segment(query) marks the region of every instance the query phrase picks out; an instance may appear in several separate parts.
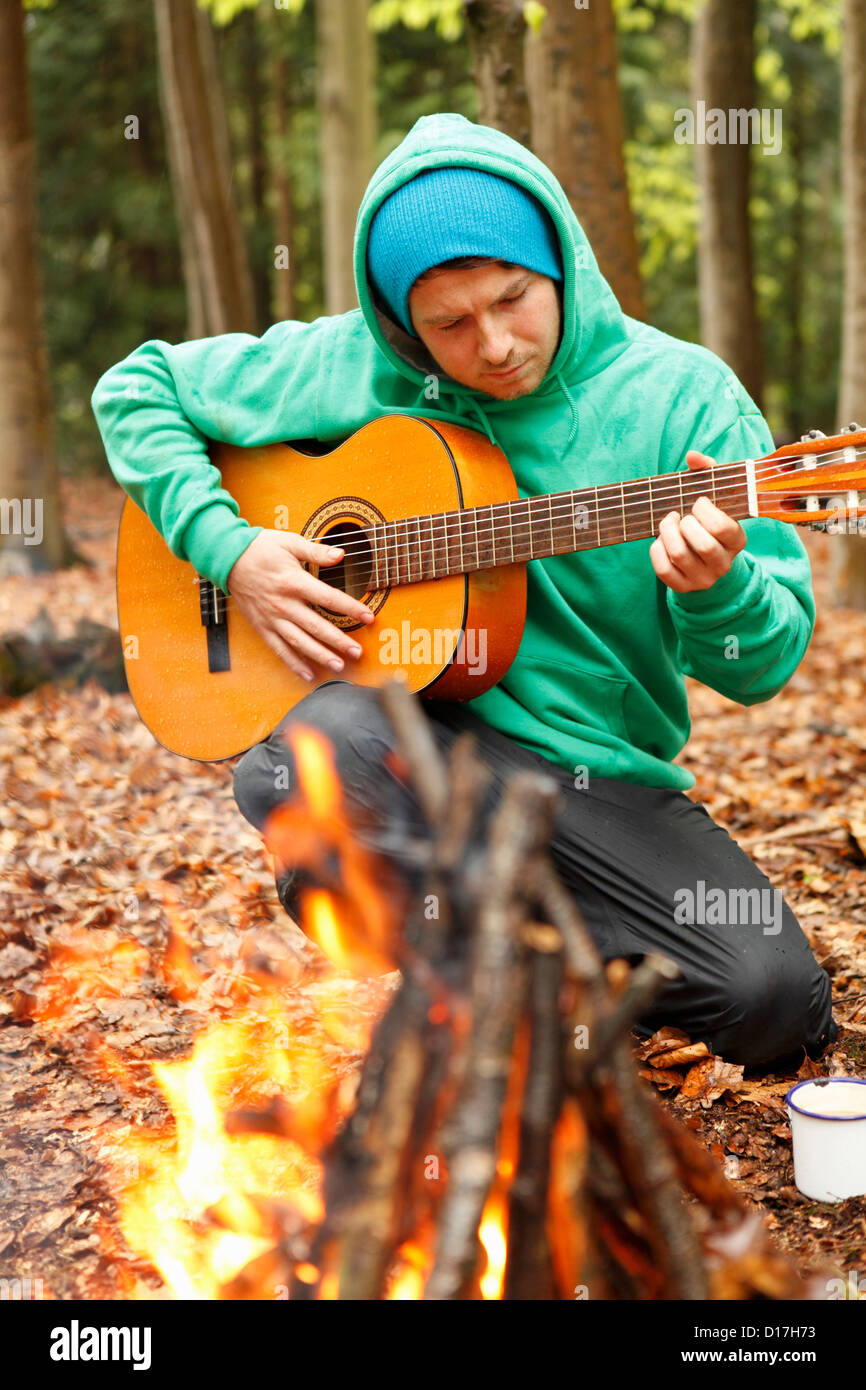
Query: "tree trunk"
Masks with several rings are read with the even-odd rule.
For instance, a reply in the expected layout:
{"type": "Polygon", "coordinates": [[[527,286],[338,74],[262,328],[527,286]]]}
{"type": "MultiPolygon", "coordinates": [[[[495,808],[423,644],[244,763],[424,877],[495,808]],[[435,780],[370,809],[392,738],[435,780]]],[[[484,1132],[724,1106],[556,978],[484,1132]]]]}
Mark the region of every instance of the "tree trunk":
{"type": "Polygon", "coordinates": [[[805,185],[806,116],[804,86],[807,80],[806,68],[798,48],[794,48],[790,60],[791,96],[788,106],[788,143],[794,183],[794,199],[787,218],[792,242],[792,250],[787,275],[786,313],[789,325],[789,350],[787,380],[787,434],[797,440],[810,426],[806,424],[803,413],[804,385],[804,345],[803,322],[807,213],[805,203],[805,185]]]}
{"type": "Polygon", "coordinates": [[[502,130],[525,146],[530,148],[531,134],[530,106],[525,73],[525,47],[526,25],[521,0],[465,0],[465,17],[474,78],[477,90],[480,123],[502,130]]]}
{"type": "Polygon", "coordinates": [[[242,27],[244,88],[247,128],[246,150],[249,163],[249,201],[251,216],[251,234],[252,274],[258,331],[263,331],[271,322],[270,232],[268,211],[266,206],[267,166],[265,143],[263,87],[264,81],[262,43],[259,28],[259,10],[250,10],[239,17],[242,27]]]}
{"type": "Polygon", "coordinates": [[[358,306],[352,260],[355,225],[359,205],[373,170],[375,149],[375,54],[373,38],[367,24],[368,5],[357,0],[317,0],[320,128],[325,304],[327,314],[340,314],[358,306]]]}
{"type": "Polygon", "coordinates": [[[162,101],[173,183],[180,226],[190,325],[193,337],[237,331],[255,332],[256,320],[252,282],[232,182],[227,123],[218,74],[214,40],[209,18],[193,0],[155,0],[162,101]]]}
{"type": "MultiPolygon", "coordinates": [[[[751,146],[747,143],[705,143],[698,138],[695,152],[699,194],[699,233],[698,256],[702,342],[730,365],[760,409],[762,394],[762,363],[759,325],[753,287],[753,258],[749,208],[751,146]]],[[[706,110],[752,109],[754,100],[754,26],[757,0],[741,0],[734,6],[727,0],[707,0],[696,17],[693,33],[693,99],[706,103],[706,110]]]]}
{"type": "Polygon", "coordinates": [[[628,190],[623,149],[623,118],[617,78],[617,57],[615,23],[610,0],[593,0],[588,9],[576,11],[573,0],[547,0],[547,13],[538,32],[527,36],[527,71],[532,112],[533,149],[556,175],[587,235],[603,275],[608,280],[625,313],[640,319],[646,318],[639,266],[639,252],[628,190]]]}
{"type": "Polygon", "coordinates": [[[34,146],[31,123],[23,8],[13,0],[0,3],[0,442],[0,574],[25,573],[60,567],[77,559],[63,530],[54,435],[48,358],[43,329],[41,277],[38,264],[34,146]]]}
{"type": "MultiPolygon", "coordinates": [[[[843,202],[844,274],[842,354],[839,411],[841,425],[857,421],[866,427],[866,0],[846,0],[844,11],[842,61],[842,127],[841,178],[843,202]]],[[[835,588],[841,604],[866,609],[866,538],[859,536],[838,536],[833,547],[835,588]]]]}
{"type": "Polygon", "coordinates": [[[275,263],[273,273],[274,294],[273,299],[275,316],[278,321],[293,319],[295,312],[294,276],[294,201],[288,146],[291,130],[291,86],[293,79],[292,65],[281,49],[279,36],[273,40],[269,70],[274,128],[271,161],[271,175],[274,203],[274,225],[276,254],[281,260],[275,263]]]}

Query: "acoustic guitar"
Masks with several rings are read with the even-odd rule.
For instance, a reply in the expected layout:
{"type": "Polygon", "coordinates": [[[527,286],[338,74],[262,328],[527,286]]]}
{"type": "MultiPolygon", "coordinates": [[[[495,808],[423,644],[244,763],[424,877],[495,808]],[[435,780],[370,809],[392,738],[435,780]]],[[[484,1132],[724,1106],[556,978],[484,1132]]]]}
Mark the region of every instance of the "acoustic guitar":
{"type": "MultiPolygon", "coordinates": [[[[674,508],[682,514],[703,494],[737,520],[760,517],[838,531],[866,530],[866,430],[854,425],[830,439],[817,431],[760,459],[521,498],[505,454],[472,428],[397,413],[372,421],[325,455],[311,456],[302,443],[246,448],[214,443],[210,456],[246,521],[344,547],[344,558],[332,567],[307,566],[320,580],[351,593],[374,611],[377,620],[366,626],[322,607],[325,617],[353,633],[363,654],[338,677],[375,687],[401,673],[412,691],[441,700],[472,700],[502,679],[518,652],[526,616],[526,564],[531,560],[654,537],[662,517],[674,508]]],[[[140,716],[159,742],[171,751],[206,762],[231,758],[268,736],[283,716],[320,682],[306,683],[269,649],[229,596],[172,554],[155,527],[131,499],[125,502],[120,522],[117,573],[119,617],[128,685],[140,716]]]]}

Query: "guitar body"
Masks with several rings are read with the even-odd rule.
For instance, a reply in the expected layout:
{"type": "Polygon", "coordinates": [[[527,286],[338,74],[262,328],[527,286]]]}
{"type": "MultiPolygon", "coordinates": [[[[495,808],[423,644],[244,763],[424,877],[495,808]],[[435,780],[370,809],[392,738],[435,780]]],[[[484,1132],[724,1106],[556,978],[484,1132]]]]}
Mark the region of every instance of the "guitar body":
{"type": "MultiPolygon", "coordinates": [[[[223,487],[237,500],[241,516],[251,524],[299,533],[312,540],[346,544],[346,564],[323,568],[320,577],[347,589],[373,609],[377,619],[366,627],[322,608],[326,616],[353,633],[363,655],[330,677],[376,687],[402,674],[411,690],[431,698],[460,701],[477,697],[499,681],[514,660],[523,634],[526,609],[526,573],[522,563],[374,589],[364,588],[364,568],[351,568],[363,527],[387,521],[518,499],[514,476],[502,452],[473,429],[431,420],[393,414],[369,423],[329,454],[312,457],[284,443],[255,448],[214,445],[210,457],[221,473],[223,487]]],[[[140,716],[159,742],[171,751],[206,762],[233,757],[269,735],[283,716],[317,686],[298,677],[272,652],[230,599],[223,601],[225,619],[216,630],[203,622],[199,578],[190,564],[176,558],[143,512],[128,499],[120,521],[117,572],[119,618],[129,688],[140,716]]],[[[216,593],[208,583],[202,587],[206,604],[216,593]]]]}

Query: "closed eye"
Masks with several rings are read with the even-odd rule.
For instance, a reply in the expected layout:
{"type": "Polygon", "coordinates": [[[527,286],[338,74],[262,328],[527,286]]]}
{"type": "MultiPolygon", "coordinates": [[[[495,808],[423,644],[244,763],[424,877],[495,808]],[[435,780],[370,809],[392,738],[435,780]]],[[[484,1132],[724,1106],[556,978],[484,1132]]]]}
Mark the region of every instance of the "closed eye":
{"type": "MultiPolygon", "coordinates": [[[[498,301],[504,304],[512,304],[517,302],[525,296],[528,287],[524,287],[518,294],[498,301]]],[[[457,326],[463,319],[459,319],[447,325],[439,325],[440,331],[449,331],[457,326]]]]}

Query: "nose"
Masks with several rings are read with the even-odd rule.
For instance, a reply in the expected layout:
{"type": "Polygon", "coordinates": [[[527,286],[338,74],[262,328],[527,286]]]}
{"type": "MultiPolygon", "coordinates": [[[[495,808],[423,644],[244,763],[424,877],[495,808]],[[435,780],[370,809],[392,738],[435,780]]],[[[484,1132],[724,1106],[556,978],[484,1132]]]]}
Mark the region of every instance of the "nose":
{"type": "Polygon", "coordinates": [[[512,336],[506,325],[491,322],[479,324],[479,353],[495,369],[501,367],[507,360],[511,352],[513,341],[512,336]]]}

